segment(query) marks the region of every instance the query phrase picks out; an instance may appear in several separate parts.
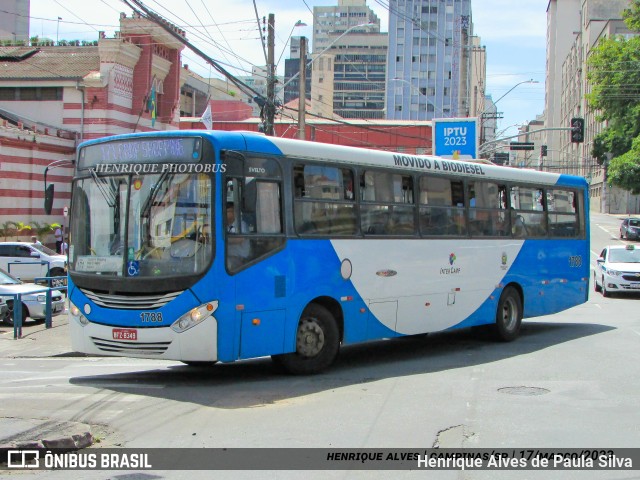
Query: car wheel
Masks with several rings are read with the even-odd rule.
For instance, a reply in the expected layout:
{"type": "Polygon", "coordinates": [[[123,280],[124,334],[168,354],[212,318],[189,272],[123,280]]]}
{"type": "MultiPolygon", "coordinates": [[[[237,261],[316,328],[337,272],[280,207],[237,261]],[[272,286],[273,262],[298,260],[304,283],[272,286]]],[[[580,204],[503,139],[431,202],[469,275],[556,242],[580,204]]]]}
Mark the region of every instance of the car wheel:
{"type": "MultiPolygon", "coordinates": [[[[9,309],[7,314],[4,319],[4,323],[10,326],[14,326],[14,316],[13,301],[11,300],[6,302],[9,309]]],[[[22,322],[24,326],[26,318],[29,317],[29,311],[27,306],[23,302],[22,307],[22,322]]]]}
{"type": "Polygon", "coordinates": [[[602,281],[601,290],[603,297],[610,297],[610,293],[606,288],[604,277],[602,277],[602,281]]]}
{"type": "Polygon", "coordinates": [[[594,291],[597,292],[601,292],[602,289],[600,285],[598,285],[597,281],[597,277],[595,273],[594,272],[593,279],[594,291]]]}
{"type": "MultiPolygon", "coordinates": [[[[58,277],[65,276],[65,273],[63,269],[59,268],[55,268],[50,271],[50,276],[53,277],[58,277]]],[[[54,287],[58,287],[65,286],[67,282],[66,283],[66,279],[56,279],[51,281],[51,286],[54,287]]]]}

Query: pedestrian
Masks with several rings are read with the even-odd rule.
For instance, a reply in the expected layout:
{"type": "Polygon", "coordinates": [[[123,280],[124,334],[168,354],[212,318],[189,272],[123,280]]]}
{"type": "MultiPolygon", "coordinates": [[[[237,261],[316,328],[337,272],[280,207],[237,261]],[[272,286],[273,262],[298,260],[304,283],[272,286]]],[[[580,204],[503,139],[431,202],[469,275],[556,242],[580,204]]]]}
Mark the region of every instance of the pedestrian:
{"type": "Polygon", "coordinates": [[[59,226],[55,229],[54,234],[56,245],[56,251],[57,253],[61,253],[61,246],[63,242],[63,238],[64,228],[63,226],[59,226]]]}
{"type": "Polygon", "coordinates": [[[37,236],[33,236],[31,237],[32,241],[32,244],[37,245],[42,245],[42,243],[38,240],[37,236]]]}
{"type": "Polygon", "coordinates": [[[65,255],[67,255],[68,249],[68,245],[67,241],[68,237],[65,237],[65,238],[61,244],[60,250],[60,254],[65,255]]]}

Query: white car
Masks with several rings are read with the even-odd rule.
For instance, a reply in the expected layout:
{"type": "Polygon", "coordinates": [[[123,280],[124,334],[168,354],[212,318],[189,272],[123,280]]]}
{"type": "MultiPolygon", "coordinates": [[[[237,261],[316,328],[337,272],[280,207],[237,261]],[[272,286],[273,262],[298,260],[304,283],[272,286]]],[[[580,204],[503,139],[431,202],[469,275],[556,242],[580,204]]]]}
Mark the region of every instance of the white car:
{"type": "Polygon", "coordinates": [[[634,244],[628,245],[611,245],[604,248],[596,262],[596,268],[594,272],[594,288],[596,292],[601,292],[604,297],[608,296],[612,293],[636,292],[640,292],[640,248],[636,248],[634,244]]]}
{"type": "Polygon", "coordinates": [[[45,246],[26,242],[0,242],[0,268],[14,276],[26,281],[32,281],[36,278],[50,276],[62,276],[66,275],[67,257],[59,254],[45,246]]]}
{"type": "MultiPolygon", "coordinates": [[[[23,283],[0,268],[0,301],[5,302],[9,312],[3,316],[4,323],[13,324],[14,297],[9,295],[21,294],[22,306],[23,307],[22,314],[23,321],[28,317],[35,320],[40,319],[45,319],[46,307],[46,292],[42,291],[47,287],[40,285],[29,284],[23,283]]],[[[62,294],[59,290],[51,289],[51,306],[52,316],[56,316],[64,312],[65,308],[65,300],[62,294]]]]}

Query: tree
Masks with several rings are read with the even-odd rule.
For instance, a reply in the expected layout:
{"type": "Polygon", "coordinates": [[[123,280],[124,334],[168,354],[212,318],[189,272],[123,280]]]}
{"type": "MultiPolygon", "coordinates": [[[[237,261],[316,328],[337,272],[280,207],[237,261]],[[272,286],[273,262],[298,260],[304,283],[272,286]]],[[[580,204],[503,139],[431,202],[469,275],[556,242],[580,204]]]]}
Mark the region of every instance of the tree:
{"type": "MultiPolygon", "coordinates": [[[[640,193],[640,111],[640,36],[628,38],[615,36],[601,40],[593,50],[588,60],[588,72],[587,77],[592,91],[586,95],[589,107],[597,111],[597,120],[607,122],[607,126],[595,137],[592,153],[600,162],[604,161],[606,152],[614,154],[608,169],[610,183],[629,190],[635,193],[640,193]]],[[[633,31],[640,33],[640,0],[633,0],[629,8],[623,11],[623,17],[628,28],[633,31]]]]}
{"type": "Polygon", "coordinates": [[[17,221],[19,222],[8,222],[10,223],[14,226],[15,230],[16,240],[20,233],[26,230],[31,230],[32,228],[31,226],[21,221],[17,221]]]}
{"type": "Polygon", "coordinates": [[[60,224],[56,223],[50,224],[45,222],[42,226],[40,223],[34,221],[32,226],[38,239],[41,239],[45,235],[54,232],[56,228],[60,227],[60,224]]]}

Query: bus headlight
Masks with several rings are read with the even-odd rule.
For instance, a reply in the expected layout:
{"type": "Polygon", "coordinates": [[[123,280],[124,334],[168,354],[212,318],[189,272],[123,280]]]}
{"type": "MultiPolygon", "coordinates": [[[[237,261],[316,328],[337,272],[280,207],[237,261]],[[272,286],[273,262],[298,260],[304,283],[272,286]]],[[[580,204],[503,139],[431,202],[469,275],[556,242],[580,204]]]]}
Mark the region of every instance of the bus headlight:
{"type": "Polygon", "coordinates": [[[82,314],[79,308],[72,303],[70,302],[69,307],[70,305],[69,311],[72,317],[77,321],[83,326],[85,326],[89,324],[89,320],[82,314]]]}
{"type": "Polygon", "coordinates": [[[170,326],[176,333],[181,333],[197,325],[212,315],[218,307],[218,301],[212,301],[214,302],[209,302],[193,309],[183,315],[170,326]]]}

